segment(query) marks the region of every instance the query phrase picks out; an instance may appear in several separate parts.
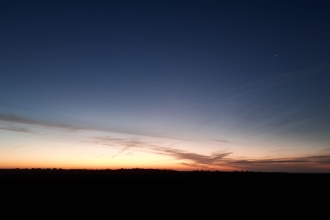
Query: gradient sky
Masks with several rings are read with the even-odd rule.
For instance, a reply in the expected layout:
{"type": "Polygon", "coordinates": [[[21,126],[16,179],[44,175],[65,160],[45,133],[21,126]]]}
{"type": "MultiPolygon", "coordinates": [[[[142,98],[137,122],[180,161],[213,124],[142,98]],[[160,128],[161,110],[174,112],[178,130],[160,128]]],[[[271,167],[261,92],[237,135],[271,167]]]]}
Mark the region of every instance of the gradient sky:
{"type": "Polygon", "coordinates": [[[123,1],[60,1],[37,1],[1,0],[0,8],[0,168],[26,168],[39,167],[111,169],[124,168],[149,168],[191,170],[199,169],[298,172],[330,172],[330,1],[187,1],[123,1]]]}

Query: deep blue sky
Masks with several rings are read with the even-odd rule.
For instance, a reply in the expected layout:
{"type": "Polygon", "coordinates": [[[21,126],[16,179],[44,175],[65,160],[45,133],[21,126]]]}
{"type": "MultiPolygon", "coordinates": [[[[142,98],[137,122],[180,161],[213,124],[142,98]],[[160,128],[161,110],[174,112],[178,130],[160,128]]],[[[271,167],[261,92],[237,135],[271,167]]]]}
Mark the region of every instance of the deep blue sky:
{"type": "Polygon", "coordinates": [[[257,140],[266,139],[296,141],[303,143],[322,142],[322,147],[329,147],[330,119],[330,1],[94,1],[21,1],[9,0],[0,2],[0,77],[0,113],[3,121],[10,121],[7,117],[17,117],[49,123],[64,123],[72,125],[114,130],[126,133],[151,135],[198,140],[218,139],[243,143],[250,138],[257,140]]]}

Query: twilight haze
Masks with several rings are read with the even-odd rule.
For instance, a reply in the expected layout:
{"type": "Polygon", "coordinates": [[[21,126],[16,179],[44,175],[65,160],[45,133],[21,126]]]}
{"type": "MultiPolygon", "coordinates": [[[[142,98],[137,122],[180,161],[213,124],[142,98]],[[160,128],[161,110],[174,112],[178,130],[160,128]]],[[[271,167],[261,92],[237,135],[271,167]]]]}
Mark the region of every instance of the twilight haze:
{"type": "Polygon", "coordinates": [[[1,31],[0,74],[0,168],[87,168],[91,169],[146,168],[189,170],[201,169],[230,171],[237,170],[295,172],[330,172],[330,1],[194,1],[150,1],[83,1],[36,1],[2,0],[0,4],[1,31]]]}

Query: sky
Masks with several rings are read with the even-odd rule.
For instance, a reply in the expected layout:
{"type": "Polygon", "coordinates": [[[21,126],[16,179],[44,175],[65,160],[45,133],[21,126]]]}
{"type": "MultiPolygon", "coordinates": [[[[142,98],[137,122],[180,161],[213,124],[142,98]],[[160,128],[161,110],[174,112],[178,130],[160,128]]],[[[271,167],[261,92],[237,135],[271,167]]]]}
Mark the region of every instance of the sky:
{"type": "Polygon", "coordinates": [[[214,170],[227,171],[242,170],[272,172],[330,172],[330,1],[225,1],[168,0],[72,1],[2,0],[0,6],[0,168],[73,168],[100,169],[145,168],[185,170],[214,170]]]}

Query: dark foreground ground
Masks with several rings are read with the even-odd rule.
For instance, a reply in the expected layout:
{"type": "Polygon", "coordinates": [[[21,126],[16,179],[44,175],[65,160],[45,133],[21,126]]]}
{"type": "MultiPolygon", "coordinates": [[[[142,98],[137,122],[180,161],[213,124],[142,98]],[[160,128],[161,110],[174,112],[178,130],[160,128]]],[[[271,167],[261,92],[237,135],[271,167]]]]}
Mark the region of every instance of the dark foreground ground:
{"type": "Polygon", "coordinates": [[[330,195],[330,174],[274,173],[250,172],[222,172],[192,171],[188,172],[164,170],[140,169],[114,170],[71,170],[35,169],[31,170],[19,169],[0,170],[0,186],[2,190],[2,199],[7,205],[18,204],[34,204],[31,199],[45,205],[52,201],[60,201],[61,205],[66,202],[65,208],[76,204],[85,205],[106,205],[106,210],[113,208],[110,204],[116,203],[122,206],[140,206],[151,205],[159,206],[161,201],[167,201],[166,210],[169,204],[174,207],[181,207],[185,204],[208,207],[212,204],[217,206],[216,210],[221,210],[227,207],[256,206],[263,205],[271,207],[270,202],[281,201],[276,206],[290,207],[298,202],[310,205],[319,203],[324,199],[328,199],[330,195]],[[259,205],[254,204],[255,199],[259,205]]]}
{"type": "Polygon", "coordinates": [[[1,205],[2,211],[10,211],[11,218],[16,214],[35,216],[41,213],[47,213],[46,216],[62,215],[58,218],[68,217],[67,213],[72,213],[73,218],[79,215],[85,216],[92,211],[90,218],[109,216],[119,213],[123,217],[132,214],[137,218],[148,216],[158,219],[167,215],[172,219],[176,217],[178,212],[186,216],[196,216],[199,212],[202,219],[219,218],[225,213],[235,217],[242,214],[246,217],[262,216],[268,218],[277,214],[282,218],[289,211],[302,214],[310,210],[312,206],[318,207],[317,213],[327,208],[320,208],[322,204],[326,205],[330,194],[330,174],[263,173],[255,172],[219,172],[193,171],[189,172],[145,169],[111,170],[19,170],[13,169],[11,170],[0,170],[1,200],[5,206],[1,205]],[[29,212],[23,211],[23,207],[30,207],[29,212]]]}
{"type": "Polygon", "coordinates": [[[219,186],[229,184],[240,184],[244,185],[252,184],[263,185],[268,184],[287,185],[291,183],[296,183],[300,185],[309,183],[310,184],[325,185],[330,186],[330,173],[321,174],[309,173],[274,173],[252,172],[225,172],[203,171],[184,171],[164,170],[142,169],[99,170],[72,170],[50,169],[0,169],[0,183],[17,183],[21,184],[38,183],[63,183],[65,184],[74,183],[121,184],[171,184],[178,185],[182,184],[197,185],[219,186]]]}

